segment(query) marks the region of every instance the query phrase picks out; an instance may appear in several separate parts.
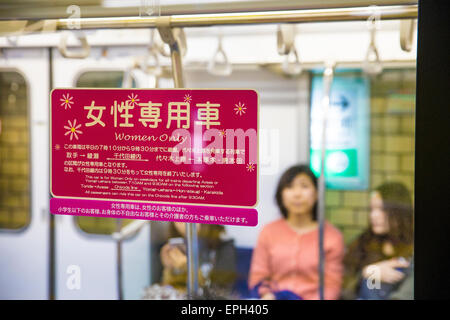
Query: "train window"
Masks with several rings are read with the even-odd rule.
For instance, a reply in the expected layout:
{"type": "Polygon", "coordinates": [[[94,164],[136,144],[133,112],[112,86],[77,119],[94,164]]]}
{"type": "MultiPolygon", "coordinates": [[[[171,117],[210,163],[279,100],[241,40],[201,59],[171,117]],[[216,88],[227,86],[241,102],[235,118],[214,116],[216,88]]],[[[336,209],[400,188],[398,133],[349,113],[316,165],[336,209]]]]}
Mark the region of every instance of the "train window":
{"type": "MultiPolygon", "coordinates": [[[[369,184],[367,190],[350,190],[328,189],[326,194],[327,218],[342,230],[346,243],[349,244],[369,226],[369,216],[371,193],[383,186],[388,186],[394,183],[403,187],[408,193],[412,206],[414,194],[414,147],[415,125],[415,100],[416,74],[415,69],[391,69],[384,72],[370,80],[370,139],[369,184]]],[[[388,191],[388,197],[392,198],[396,197],[393,191],[388,191]]],[[[408,224],[412,224],[412,217],[408,224]]]]}
{"type": "MultiPolygon", "coordinates": [[[[118,88],[122,87],[124,72],[122,71],[87,71],[80,75],[76,82],[76,87],[108,88],[118,88]]],[[[76,223],[80,229],[81,229],[85,232],[93,234],[111,234],[134,220],[96,217],[92,217],[76,216],[76,223]]],[[[135,79],[132,79],[132,87],[136,87],[136,83],[135,79]]]]}
{"type": "Polygon", "coordinates": [[[16,72],[0,72],[0,229],[21,229],[27,226],[30,222],[30,151],[29,144],[30,140],[27,85],[23,76],[16,72]]]}
{"type": "Polygon", "coordinates": [[[370,119],[368,163],[368,184],[359,190],[327,189],[326,196],[326,211],[327,219],[341,230],[346,247],[344,261],[345,271],[341,293],[341,299],[413,299],[414,275],[413,257],[414,253],[414,233],[413,222],[415,138],[415,100],[416,74],[415,69],[405,69],[399,70],[391,69],[369,79],[370,87],[369,101],[370,119]],[[375,291],[369,283],[361,282],[355,287],[361,274],[367,279],[380,279],[383,275],[377,274],[382,263],[391,263],[390,268],[401,272],[402,279],[395,282],[395,286],[386,285],[383,278],[375,291]]]}
{"type": "MultiPolygon", "coordinates": [[[[81,74],[77,80],[76,87],[81,87],[104,88],[121,88],[123,80],[124,75],[124,71],[89,71],[81,74]]],[[[134,78],[132,78],[132,87],[136,88],[136,82],[134,78]]]]}

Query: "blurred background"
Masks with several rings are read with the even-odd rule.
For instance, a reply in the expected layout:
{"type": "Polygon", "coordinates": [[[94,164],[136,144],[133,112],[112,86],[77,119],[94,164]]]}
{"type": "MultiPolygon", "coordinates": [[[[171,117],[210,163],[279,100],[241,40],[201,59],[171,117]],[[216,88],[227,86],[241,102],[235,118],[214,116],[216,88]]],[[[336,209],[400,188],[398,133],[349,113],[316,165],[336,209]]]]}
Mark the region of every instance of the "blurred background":
{"type": "Polygon", "coordinates": [[[296,163],[308,163],[317,174],[317,154],[320,143],[320,115],[314,111],[323,92],[323,70],[326,63],[335,63],[331,101],[332,111],[328,131],[329,141],[326,165],[327,187],[325,199],[326,219],[339,229],[347,246],[369,227],[370,195],[374,188],[385,182],[401,182],[414,197],[414,151],[417,24],[415,19],[378,19],[382,8],[414,8],[418,1],[338,1],[195,1],[189,0],[131,1],[105,0],[68,1],[1,0],[0,8],[0,299],[141,299],[146,288],[161,281],[162,271],[159,250],[168,238],[169,224],[162,222],[150,222],[119,243],[112,235],[132,221],[126,219],[62,216],[54,216],[49,213],[49,94],[54,87],[174,88],[168,51],[154,28],[131,28],[109,29],[107,24],[115,18],[265,12],[316,10],[322,18],[316,22],[227,25],[184,28],[183,67],[186,88],[249,88],[258,90],[260,101],[260,168],[258,213],[259,223],[256,228],[225,226],[227,237],[233,239],[237,250],[238,288],[246,282],[253,248],[263,226],[282,217],[274,199],[277,183],[283,171],[296,163]],[[326,12],[357,7],[373,13],[373,19],[357,21],[327,21],[326,12]],[[73,28],[57,29],[56,20],[72,19],[102,18],[101,27],[85,30],[77,28],[77,20],[73,20],[73,28]],[[69,283],[75,269],[81,272],[81,288],[73,290],[69,283]]]}

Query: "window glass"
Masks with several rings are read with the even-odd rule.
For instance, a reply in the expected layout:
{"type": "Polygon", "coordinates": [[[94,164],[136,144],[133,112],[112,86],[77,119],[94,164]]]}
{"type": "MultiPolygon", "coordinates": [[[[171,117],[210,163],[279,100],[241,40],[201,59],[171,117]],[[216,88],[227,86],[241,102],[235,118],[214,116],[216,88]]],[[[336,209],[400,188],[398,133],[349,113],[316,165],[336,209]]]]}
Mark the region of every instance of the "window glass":
{"type": "Polygon", "coordinates": [[[348,190],[328,189],[326,194],[327,218],[343,231],[346,243],[348,243],[361,233],[369,224],[370,195],[373,190],[387,182],[398,182],[405,186],[409,192],[412,201],[414,196],[414,142],[415,120],[415,70],[386,70],[380,75],[370,80],[370,145],[369,188],[365,190],[348,190]]]}
{"type": "Polygon", "coordinates": [[[342,232],[346,248],[344,260],[344,273],[341,297],[345,299],[413,299],[414,268],[413,263],[413,211],[414,189],[415,119],[415,80],[416,74],[414,69],[405,69],[401,70],[385,70],[379,75],[370,79],[370,94],[368,98],[370,106],[369,155],[368,188],[364,190],[326,189],[326,218],[342,232]],[[393,274],[382,270],[380,263],[388,263],[391,270],[402,273],[402,278],[390,283],[388,277],[393,274]]]}
{"type": "Polygon", "coordinates": [[[22,229],[30,223],[30,153],[29,120],[27,86],[24,78],[18,72],[1,72],[0,75],[0,229],[22,229]]]}

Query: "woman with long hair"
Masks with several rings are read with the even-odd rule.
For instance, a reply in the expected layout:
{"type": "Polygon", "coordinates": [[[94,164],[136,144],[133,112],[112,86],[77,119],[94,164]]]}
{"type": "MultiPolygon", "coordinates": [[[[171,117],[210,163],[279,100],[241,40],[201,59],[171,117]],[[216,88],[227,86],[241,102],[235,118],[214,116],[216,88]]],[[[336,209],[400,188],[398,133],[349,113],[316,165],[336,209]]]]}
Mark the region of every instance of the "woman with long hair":
{"type": "Polygon", "coordinates": [[[345,269],[343,299],[357,298],[362,299],[388,299],[390,295],[396,291],[410,271],[410,264],[408,260],[412,259],[413,249],[413,209],[410,193],[402,183],[390,182],[381,185],[372,192],[370,204],[369,226],[359,237],[350,244],[344,260],[345,269]]]}

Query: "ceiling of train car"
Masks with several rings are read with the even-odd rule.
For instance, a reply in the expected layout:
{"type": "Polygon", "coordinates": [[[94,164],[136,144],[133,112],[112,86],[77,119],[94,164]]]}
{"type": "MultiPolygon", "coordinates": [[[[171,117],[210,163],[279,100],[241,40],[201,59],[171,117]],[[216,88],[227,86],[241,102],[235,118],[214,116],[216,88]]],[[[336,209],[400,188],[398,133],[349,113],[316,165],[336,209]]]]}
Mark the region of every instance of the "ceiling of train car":
{"type": "Polygon", "coordinates": [[[130,16],[139,16],[139,13],[147,12],[151,14],[171,15],[182,14],[217,13],[226,12],[245,12],[258,11],[281,10],[348,7],[376,5],[390,5],[417,4],[418,0],[379,0],[375,1],[361,0],[249,0],[242,1],[238,0],[117,0],[6,0],[0,0],[0,20],[23,19],[35,20],[40,19],[68,18],[73,11],[67,9],[74,4],[80,8],[81,17],[107,17],[130,16]]]}

